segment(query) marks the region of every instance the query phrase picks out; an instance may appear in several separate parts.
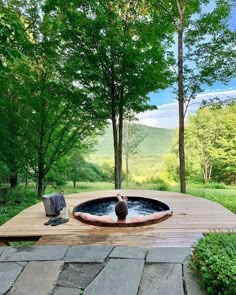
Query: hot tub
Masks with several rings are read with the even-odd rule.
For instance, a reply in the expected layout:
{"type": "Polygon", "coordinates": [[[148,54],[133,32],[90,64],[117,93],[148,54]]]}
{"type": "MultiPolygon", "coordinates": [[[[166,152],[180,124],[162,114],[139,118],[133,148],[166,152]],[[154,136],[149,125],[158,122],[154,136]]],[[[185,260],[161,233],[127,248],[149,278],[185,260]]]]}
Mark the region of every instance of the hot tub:
{"type": "MultiPolygon", "coordinates": [[[[129,215],[128,213],[127,219],[134,216],[141,215],[146,215],[162,211],[171,210],[170,206],[163,202],[162,201],[148,198],[128,196],[128,203],[127,201],[129,215]]],[[[90,200],[82,203],[78,205],[74,208],[73,213],[78,212],[84,212],[99,216],[106,215],[110,216],[116,220],[117,218],[115,212],[115,206],[117,202],[117,197],[105,197],[107,198],[102,198],[90,200]]],[[[80,216],[76,217],[80,221],[85,223],[97,226],[118,227],[130,227],[147,225],[161,222],[170,217],[168,215],[156,220],[147,221],[143,222],[123,223],[116,223],[118,222],[110,223],[106,223],[98,221],[89,221],[84,219],[80,216]]]]}

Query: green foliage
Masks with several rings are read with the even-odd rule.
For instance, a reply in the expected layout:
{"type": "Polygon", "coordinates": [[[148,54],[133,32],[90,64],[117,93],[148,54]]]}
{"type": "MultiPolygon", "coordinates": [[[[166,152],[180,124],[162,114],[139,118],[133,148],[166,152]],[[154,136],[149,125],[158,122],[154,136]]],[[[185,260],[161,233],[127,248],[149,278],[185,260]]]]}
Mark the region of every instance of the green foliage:
{"type": "Polygon", "coordinates": [[[26,208],[30,206],[39,202],[40,201],[37,197],[37,194],[32,190],[27,190],[27,191],[17,188],[19,189],[4,190],[4,192],[0,194],[0,225],[4,223],[19,213],[26,208]]]}
{"type": "MultiPolygon", "coordinates": [[[[5,65],[1,72],[0,107],[1,111],[0,122],[0,135],[2,142],[0,149],[0,160],[5,163],[10,173],[10,179],[17,179],[18,174],[27,172],[38,180],[38,195],[42,194],[45,187],[45,178],[53,166],[75,146],[80,147],[87,144],[86,139],[95,134],[100,134],[104,121],[93,116],[93,111],[86,106],[86,99],[74,85],[64,77],[61,70],[63,62],[63,48],[56,41],[55,36],[42,9],[43,1],[14,1],[14,5],[7,6],[0,15],[3,20],[0,26],[0,35],[8,30],[9,36],[6,41],[8,46],[10,42],[17,34],[15,30],[15,17],[22,21],[24,28],[21,32],[28,43],[19,40],[24,55],[19,55],[13,61],[6,54],[5,65]],[[5,10],[9,16],[7,20],[5,10]]],[[[51,172],[55,175],[49,175],[50,181],[56,178],[55,172],[51,172]]],[[[2,47],[1,43],[0,48],[0,58],[2,47]]],[[[57,178],[57,182],[61,180],[57,178]]]]}
{"type": "Polygon", "coordinates": [[[87,161],[83,159],[81,152],[82,151],[76,150],[74,152],[69,159],[67,164],[66,166],[67,176],[67,180],[73,181],[75,187],[77,181],[78,182],[94,182],[109,181],[108,178],[109,173],[108,171],[104,171],[104,169],[97,165],[93,163],[87,161]]]}
{"type": "Polygon", "coordinates": [[[115,187],[120,188],[122,175],[122,153],[123,121],[128,114],[141,112],[156,109],[156,106],[148,103],[149,99],[147,93],[169,86],[172,80],[172,72],[169,66],[174,60],[164,52],[169,41],[165,41],[166,33],[170,33],[170,27],[168,23],[164,23],[161,18],[154,18],[156,12],[148,1],[131,2],[127,5],[123,0],[112,1],[108,0],[92,0],[85,3],[81,1],[60,2],[48,1],[45,10],[48,21],[56,34],[59,44],[63,44],[64,60],[64,73],[72,85],[76,82],[80,89],[80,94],[85,97],[84,102],[86,109],[91,109],[97,118],[112,120],[115,159],[114,168],[115,187]]]}
{"type": "Polygon", "coordinates": [[[26,40],[25,35],[24,28],[18,13],[16,11],[12,10],[10,5],[3,4],[1,0],[0,7],[0,69],[5,66],[8,61],[14,61],[14,59],[19,57],[22,53],[22,45],[26,40]]]}
{"type": "Polygon", "coordinates": [[[152,177],[146,180],[147,183],[151,183],[154,184],[154,189],[156,190],[165,191],[169,191],[170,189],[170,185],[164,180],[159,177],[152,177]]]}
{"type": "Polygon", "coordinates": [[[86,182],[84,181],[93,182],[98,182],[103,180],[102,177],[100,168],[96,165],[92,163],[85,162],[83,166],[78,167],[78,181],[86,182]]]}
{"type": "Polygon", "coordinates": [[[46,178],[45,176],[45,181],[47,185],[49,185],[47,184],[54,186],[52,187],[58,188],[64,186],[66,184],[66,180],[61,173],[56,172],[58,171],[52,170],[47,174],[46,178]]]}
{"type": "Polygon", "coordinates": [[[204,238],[199,241],[195,246],[193,252],[191,264],[192,268],[197,271],[201,278],[203,285],[207,289],[208,294],[213,295],[217,294],[222,295],[234,295],[236,288],[236,233],[225,234],[221,233],[213,233],[208,235],[204,238]]]}
{"type": "MultiPolygon", "coordinates": [[[[235,139],[236,129],[235,117],[236,107],[235,103],[223,106],[222,108],[213,108],[209,107],[201,109],[194,115],[189,116],[189,120],[186,129],[186,155],[189,165],[196,168],[192,171],[195,171],[196,179],[198,179],[201,174],[204,182],[207,182],[211,180],[218,182],[223,182],[228,183],[233,182],[233,178],[235,178],[236,172],[235,168],[236,156],[236,137],[235,139]]],[[[194,175],[191,173],[191,179],[194,179],[194,175]]]]}
{"type": "Polygon", "coordinates": [[[101,167],[102,172],[104,181],[111,182],[113,182],[114,178],[114,167],[110,165],[107,163],[103,163],[101,167]]]}

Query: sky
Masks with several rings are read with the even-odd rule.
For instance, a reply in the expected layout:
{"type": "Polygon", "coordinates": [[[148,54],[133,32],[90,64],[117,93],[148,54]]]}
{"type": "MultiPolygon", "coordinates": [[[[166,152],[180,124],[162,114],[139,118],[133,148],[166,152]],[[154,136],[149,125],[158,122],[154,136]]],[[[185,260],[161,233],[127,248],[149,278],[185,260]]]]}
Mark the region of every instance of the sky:
{"type": "MultiPolygon", "coordinates": [[[[178,105],[175,99],[175,95],[172,88],[168,88],[168,89],[154,93],[149,93],[150,103],[157,106],[159,110],[149,111],[145,112],[138,115],[139,123],[145,125],[155,127],[163,128],[174,129],[178,127],[178,105]]],[[[236,97],[236,72],[235,74],[235,78],[230,81],[227,85],[225,85],[219,82],[215,82],[211,87],[206,87],[203,92],[197,95],[196,99],[192,100],[187,113],[186,120],[189,113],[196,113],[196,112],[201,104],[202,100],[206,100],[217,96],[222,99],[229,97],[236,97]]],[[[229,23],[231,29],[236,29],[236,7],[233,8],[231,19],[229,23]]]]}
{"type": "MultiPolygon", "coordinates": [[[[165,99],[163,98],[162,103],[156,104],[159,110],[149,111],[145,112],[138,115],[139,123],[145,125],[153,127],[172,129],[178,128],[178,105],[176,100],[169,101],[169,99],[166,99],[167,102],[165,104],[165,99]]],[[[236,97],[236,80],[234,84],[235,85],[234,89],[230,89],[231,87],[228,88],[209,91],[204,92],[197,95],[196,99],[192,100],[189,106],[186,118],[187,119],[188,114],[193,113],[191,114],[195,114],[201,104],[202,100],[207,100],[216,96],[222,99],[229,97],[236,97]]],[[[152,98],[153,103],[155,98],[152,98]]]]}

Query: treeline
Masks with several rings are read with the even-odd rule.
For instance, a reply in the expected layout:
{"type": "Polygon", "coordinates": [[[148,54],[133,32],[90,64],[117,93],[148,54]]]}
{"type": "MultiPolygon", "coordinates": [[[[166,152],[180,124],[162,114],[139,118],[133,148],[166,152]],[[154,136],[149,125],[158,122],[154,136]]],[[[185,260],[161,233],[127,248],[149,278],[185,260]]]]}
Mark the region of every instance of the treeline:
{"type": "MultiPolygon", "coordinates": [[[[231,99],[228,103],[221,102],[216,104],[214,103],[205,106],[199,109],[195,115],[190,115],[187,121],[185,133],[186,139],[186,176],[189,181],[194,182],[223,182],[227,184],[236,184],[236,106],[235,99],[231,99]]],[[[165,157],[162,173],[169,179],[178,181],[178,158],[176,144],[173,145],[172,152],[165,157]]]]}
{"type": "Polygon", "coordinates": [[[109,119],[112,125],[114,153],[114,180],[115,188],[121,188],[122,178],[123,132],[125,120],[133,119],[137,113],[157,109],[149,103],[148,93],[174,85],[177,86],[177,98],[179,106],[179,157],[181,192],[185,192],[184,117],[186,111],[184,106],[190,103],[202,89],[201,85],[210,85],[216,81],[228,82],[235,74],[235,32],[229,25],[233,4],[232,0],[217,1],[211,11],[204,10],[211,0],[167,1],[86,0],[66,1],[42,0],[0,1],[0,136],[1,140],[0,151],[0,175],[7,175],[11,187],[17,186],[18,177],[32,178],[36,181],[38,196],[44,192],[49,174],[76,148],[82,156],[94,143],[94,139],[103,129],[109,119]],[[177,36],[178,53],[176,58],[172,48],[177,36]]]}

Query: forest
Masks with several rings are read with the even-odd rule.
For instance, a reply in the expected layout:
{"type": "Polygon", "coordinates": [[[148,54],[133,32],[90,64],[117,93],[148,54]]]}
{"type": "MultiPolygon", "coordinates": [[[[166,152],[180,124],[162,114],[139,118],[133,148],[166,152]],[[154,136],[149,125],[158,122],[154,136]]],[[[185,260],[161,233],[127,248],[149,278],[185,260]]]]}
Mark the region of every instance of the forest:
{"type": "Polygon", "coordinates": [[[202,107],[196,115],[184,118],[190,102],[203,90],[203,85],[211,85],[216,81],[229,82],[235,75],[235,31],[228,25],[234,1],[226,0],[216,2],[212,12],[204,9],[211,1],[165,1],[88,0],[66,1],[39,1],[0,1],[0,78],[1,82],[0,95],[0,181],[2,186],[13,188],[35,184],[37,195],[42,195],[46,190],[48,185],[63,186],[67,181],[72,181],[75,187],[77,181],[103,181],[112,182],[115,188],[121,188],[122,184],[129,173],[127,157],[138,155],[138,144],[143,135],[137,135],[133,147],[131,135],[127,143],[125,122],[131,127],[138,113],[156,109],[155,105],[150,105],[148,93],[169,87],[176,88],[176,97],[179,107],[179,125],[172,148],[163,158],[160,175],[152,175],[153,179],[157,177],[167,181],[180,182],[180,192],[186,192],[186,181],[207,183],[211,181],[235,184],[235,162],[236,158],[235,145],[235,105],[233,97],[228,105],[221,100],[216,108],[214,103],[202,107]],[[100,166],[87,160],[89,154],[93,154],[99,136],[103,135],[109,123],[112,127],[113,153],[113,161],[111,165],[100,166]],[[177,57],[173,51],[174,43],[178,49],[177,57]]]}

